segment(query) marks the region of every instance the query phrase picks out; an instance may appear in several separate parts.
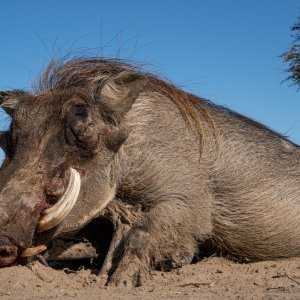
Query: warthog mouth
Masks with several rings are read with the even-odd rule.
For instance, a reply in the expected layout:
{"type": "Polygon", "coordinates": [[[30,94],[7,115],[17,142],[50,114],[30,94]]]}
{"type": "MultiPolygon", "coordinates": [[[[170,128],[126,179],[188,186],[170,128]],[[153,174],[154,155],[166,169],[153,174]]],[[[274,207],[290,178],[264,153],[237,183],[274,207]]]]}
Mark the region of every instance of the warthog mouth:
{"type": "MultiPolygon", "coordinates": [[[[46,209],[42,212],[38,221],[37,228],[37,232],[40,233],[48,230],[60,224],[67,216],[73,208],[77,201],[80,192],[81,184],[81,179],[80,175],[78,171],[70,167],[70,178],[65,192],[57,202],[57,203],[50,207],[46,209]]],[[[28,257],[36,255],[41,252],[47,249],[45,245],[41,245],[34,247],[24,249],[19,254],[19,249],[8,237],[0,235],[0,267],[8,266],[15,262],[18,256],[23,257],[28,257]]]]}
{"type": "Polygon", "coordinates": [[[37,232],[40,233],[50,229],[56,226],[62,222],[67,216],[75,205],[78,198],[81,186],[81,179],[80,175],[78,171],[70,167],[70,177],[69,182],[67,188],[65,192],[55,205],[54,205],[49,208],[45,209],[42,213],[37,226],[37,232]]]}
{"type": "Polygon", "coordinates": [[[6,266],[12,264],[16,259],[18,255],[18,248],[14,245],[12,243],[8,238],[4,236],[0,236],[0,266],[6,266]]]}
{"type": "MultiPolygon", "coordinates": [[[[78,171],[70,167],[70,177],[69,182],[67,188],[65,192],[56,204],[46,209],[42,212],[37,225],[37,232],[40,233],[48,230],[55,227],[61,223],[65,219],[72,209],[76,203],[78,198],[81,186],[81,179],[80,175],[78,171]]],[[[22,257],[27,257],[34,256],[41,252],[45,251],[47,249],[45,245],[40,245],[35,247],[27,248],[19,255],[22,257]]]]}

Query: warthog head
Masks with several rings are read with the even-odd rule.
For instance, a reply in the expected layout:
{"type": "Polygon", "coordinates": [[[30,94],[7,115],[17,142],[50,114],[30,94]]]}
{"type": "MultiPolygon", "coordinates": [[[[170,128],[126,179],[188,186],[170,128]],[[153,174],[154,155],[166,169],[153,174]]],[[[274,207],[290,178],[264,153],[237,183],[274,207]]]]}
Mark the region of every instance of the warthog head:
{"type": "Polygon", "coordinates": [[[0,172],[0,266],[9,265],[15,260],[22,250],[32,245],[37,234],[48,234],[55,236],[77,231],[98,215],[115,196],[117,179],[115,168],[116,154],[128,135],[127,129],[122,123],[123,118],[145,86],[145,81],[141,75],[122,69],[104,73],[105,62],[73,61],[55,68],[51,65],[44,75],[48,79],[42,78],[40,90],[34,94],[16,91],[0,93],[0,105],[13,118],[9,131],[0,133],[1,146],[7,155],[0,172]],[[47,80],[48,86],[43,86],[47,80]]]}

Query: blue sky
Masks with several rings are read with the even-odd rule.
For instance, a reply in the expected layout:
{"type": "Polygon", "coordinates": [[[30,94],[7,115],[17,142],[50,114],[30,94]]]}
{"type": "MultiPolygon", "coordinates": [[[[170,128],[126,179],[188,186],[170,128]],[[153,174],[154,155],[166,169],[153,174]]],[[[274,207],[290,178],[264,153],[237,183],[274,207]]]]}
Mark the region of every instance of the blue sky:
{"type": "MultiPolygon", "coordinates": [[[[1,36],[0,59],[0,90],[19,89],[30,89],[30,84],[54,55],[64,54],[71,50],[113,57],[125,58],[144,63],[147,69],[167,77],[188,91],[204,97],[251,117],[288,136],[300,145],[300,93],[286,83],[280,83],[287,75],[284,71],[286,67],[278,56],[287,49],[292,40],[290,26],[294,24],[300,12],[300,1],[264,0],[243,1],[239,0],[189,0],[183,1],[159,0],[143,1],[139,0],[83,1],[74,0],[22,1],[11,0],[1,2],[0,32],[1,36]]],[[[0,129],[7,127],[7,118],[0,112],[0,129]]]]}

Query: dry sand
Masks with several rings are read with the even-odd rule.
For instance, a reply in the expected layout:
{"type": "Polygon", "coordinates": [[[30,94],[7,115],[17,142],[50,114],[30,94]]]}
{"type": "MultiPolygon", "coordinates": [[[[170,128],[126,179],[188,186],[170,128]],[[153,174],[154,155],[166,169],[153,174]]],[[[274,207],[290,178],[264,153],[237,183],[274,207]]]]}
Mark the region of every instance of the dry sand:
{"type": "Polygon", "coordinates": [[[155,271],[151,274],[151,278],[145,286],[131,289],[124,287],[105,287],[106,276],[96,276],[92,270],[82,269],[76,272],[66,269],[58,271],[37,262],[26,266],[17,266],[0,269],[0,299],[90,299],[212,299],[300,299],[300,258],[277,261],[271,261],[243,264],[237,263],[218,257],[212,257],[167,273],[155,271]]]}

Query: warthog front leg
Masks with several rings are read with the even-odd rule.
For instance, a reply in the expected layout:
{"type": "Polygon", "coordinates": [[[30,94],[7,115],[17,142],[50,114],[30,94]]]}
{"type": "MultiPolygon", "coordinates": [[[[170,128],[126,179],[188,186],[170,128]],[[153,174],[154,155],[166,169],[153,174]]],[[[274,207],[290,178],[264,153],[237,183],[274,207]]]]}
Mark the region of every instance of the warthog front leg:
{"type": "MultiPolygon", "coordinates": [[[[172,204],[170,212],[170,203],[161,203],[146,213],[139,213],[139,220],[124,229],[124,223],[116,232],[115,238],[119,241],[120,231],[124,230],[121,234],[123,240],[118,243],[119,250],[114,250],[118,259],[114,267],[110,269],[109,273],[110,277],[108,283],[110,285],[141,286],[146,281],[150,274],[151,269],[159,268],[164,271],[180,267],[185,264],[190,263],[196,251],[197,247],[193,229],[193,220],[191,220],[190,227],[184,226],[183,219],[187,224],[186,219],[190,214],[188,209],[183,208],[177,211],[172,204]]],[[[203,238],[207,233],[207,226],[203,226],[203,238]]]]}
{"type": "Polygon", "coordinates": [[[151,266],[149,254],[150,238],[149,234],[145,231],[131,230],[128,234],[123,246],[123,252],[118,264],[114,271],[109,278],[108,285],[122,285],[130,287],[134,287],[143,285],[148,278],[151,270],[151,266]]]}
{"type": "Polygon", "coordinates": [[[124,244],[133,225],[140,220],[143,214],[139,206],[135,206],[129,205],[117,200],[114,200],[106,207],[102,215],[109,220],[113,224],[114,230],[113,236],[110,245],[109,249],[104,262],[100,270],[100,274],[104,274],[106,273],[110,276],[115,270],[123,256],[124,252],[124,244]]]}

